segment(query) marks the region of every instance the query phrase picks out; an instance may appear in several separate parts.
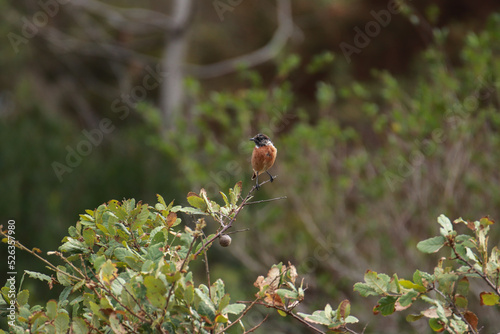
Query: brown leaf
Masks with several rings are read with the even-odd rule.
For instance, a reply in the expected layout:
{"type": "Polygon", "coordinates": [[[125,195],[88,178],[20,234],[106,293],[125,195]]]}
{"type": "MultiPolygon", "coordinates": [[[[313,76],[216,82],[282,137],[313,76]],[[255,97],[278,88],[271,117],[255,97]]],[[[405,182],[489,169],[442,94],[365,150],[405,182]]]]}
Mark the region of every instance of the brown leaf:
{"type": "Polygon", "coordinates": [[[274,293],[272,294],[266,294],[266,296],[264,300],[264,302],[270,305],[282,307],[284,305],[281,298],[278,294],[274,293]]]}
{"type": "Polygon", "coordinates": [[[167,217],[167,218],[166,222],[168,227],[170,227],[176,222],[177,218],[177,214],[174,212],[170,212],[167,217]]]}
{"type": "Polygon", "coordinates": [[[187,197],[193,196],[200,197],[199,195],[195,193],[190,191],[189,193],[188,191],[187,197]]]}
{"type": "Polygon", "coordinates": [[[467,311],[464,313],[464,317],[467,321],[474,329],[475,330],[477,330],[478,320],[478,318],[473,312],[467,311]]]}

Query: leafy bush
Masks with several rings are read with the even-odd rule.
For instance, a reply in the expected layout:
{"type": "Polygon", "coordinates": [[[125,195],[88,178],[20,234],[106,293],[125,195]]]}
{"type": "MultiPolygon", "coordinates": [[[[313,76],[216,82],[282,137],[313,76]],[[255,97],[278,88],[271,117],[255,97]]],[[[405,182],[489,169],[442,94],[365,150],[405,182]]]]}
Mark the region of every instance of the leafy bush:
{"type": "Polygon", "coordinates": [[[26,270],[29,277],[48,282],[50,287],[57,283],[65,287],[57,300],[49,300],[45,306],[28,304],[29,291],[20,289],[16,297],[9,294],[9,287],[2,288],[2,303],[9,306],[14,299],[16,312],[15,317],[9,317],[9,324],[12,332],[65,333],[69,330],[73,333],[223,333],[236,325],[240,327],[240,332],[246,332],[242,318],[255,304],[277,309],[281,315],[289,315],[312,327],[311,322],[327,325],[334,330],[343,331],[346,324],[356,322],[356,318],[349,316],[349,301],[344,301],[335,313],[329,306],[318,314],[298,316],[294,309],[303,301],[305,289],[302,283],[296,282],[297,272],[293,265],[275,264],[265,278],[259,275],[254,285],[259,289],[253,301],[232,303],[221,278],[210,282],[208,259],[206,253],[215,240],[219,239],[222,246],[230,246],[230,238],[226,231],[232,227],[240,211],[245,207],[260,202],[250,202],[255,186],[245,197],[241,196],[241,181],[227,195],[221,192],[224,203],[220,204],[208,199],[204,188],[197,194],[190,192],[187,198],[192,207],[174,206],[173,201],[168,204],[158,194],[158,203],[153,207],[131,199],[120,202],[113,200],[81,215],[75,226],[71,226],[58,251],[47,253],[59,257],[65,264],[58,265],[41,257],[36,250],[30,250],[16,241],[17,247],[31,253],[46,263],[56,276],[26,270]],[[205,261],[208,284],[195,283],[195,276],[190,268],[192,261],[205,261]],[[181,224],[181,213],[199,217],[190,228],[189,223],[181,224]],[[204,233],[209,218],[218,228],[216,233],[208,235],[204,233]]]}
{"type": "Polygon", "coordinates": [[[401,279],[395,274],[391,277],[387,275],[369,271],[364,276],[365,283],[357,283],[353,288],[363,296],[382,296],[372,311],[376,314],[381,314],[385,316],[410,308],[414,303],[423,302],[427,304],[426,308],[417,314],[409,314],[406,319],[412,322],[425,317],[429,319],[429,325],[435,332],[464,333],[479,333],[480,329],[478,315],[471,311],[469,307],[469,290],[470,280],[481,280],[487,284],[489,291],[480,292],[480,304],[486,306],[500,306],[500,249],[496,246],[489,251],[488,246],[488,233],[493,221],[486,217],[474,222],[467,222],[462,219],[454,220],[455,225],[464,223],[475,235],[462,234],[458,235],[451,222],[446,216],[442,215],[438,218],[441,235],[419,242],[416,248],[425,253],[434,253],[447,246],[451,255],[440,259],[432,274],[417,269],[411,280],[401,279]]]}

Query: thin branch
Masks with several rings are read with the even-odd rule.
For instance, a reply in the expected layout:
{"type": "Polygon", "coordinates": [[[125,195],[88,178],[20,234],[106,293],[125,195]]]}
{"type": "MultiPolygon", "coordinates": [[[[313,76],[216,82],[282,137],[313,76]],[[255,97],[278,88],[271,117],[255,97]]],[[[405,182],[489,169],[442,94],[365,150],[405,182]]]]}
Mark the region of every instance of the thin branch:
{"type": "MultiPolygon", "coordinates": [[[[193,239],[187,252],[186,256],[183,261],[179,270],[179,272],[183,270],[184,266],[187,261],[188,257],[189,257],[194,244],[197,238],[193,236],[193,239]]],[[[176,284],[176,282],[173,282],[169,290],[168,295],[166,301],[166,305],[164,309],[164,311],[165,313],[168,308],[169,302],[170,302],[170,298],[173,292],[173,290],[176,284]]]]}
{"type": "Polygon", "coordinates": [[[73,0],[72,4],[77,7],[80,7],[93,14],[104,18],[108,24],[118,29],[130,29],[131,25],[135,25],[142,31],[147,25],[154,26],[161,29],[171,29],[171,18],[165,14],[152,10],[141,8],[123,8],[106,4],[100,1],[94,0],[73,0]]]}
{"type": "Polygon", "coordinates": [[[258,324],[247,331],[244,332],[244,334],[253,332],[254,331],[258,328],[268,319],[269,315],[268,313],[263,320],[258,324]]]}
{"type": "Polygon", "coordinates": [[[209,298],[212,299],[210,286],[211,286],[210,272],[209,270],[208,257],[206,251],[204,254],[205,262],[205,266],[207,278],[208,286],[209,298]]]}
{"type": "Polygon", "coordinates": [[[477,274],[493,289],[496,294],[500,296],[500,288],[490,280],[488,276],[482,272],[478,270],[470,263],[459,254],[456,250],[455,244],[452,244],[452,248],[455,255],[459,260],[464,262],[465,263],[477,274]]]}
{"type": "Polygon", "coordinates": [[[257,201],[248,202],[244,205],[260,204],[259,203],[269,202],[283,199],[287,199],[287,196],[280,196],[282,197],[278,197],[270,199],[263,200],[257,201]]]}
{"type": "MultiPolygon", "coordinates": [[[[261,299],[257,298],[247,307],[239,317],[225,328],[221,331],[224,332],[225,332],[230,328],[240,321],[248,312],[255,304],[260,304],[257,302],[261,299]]],[[[240,303],[250,303],[245,301],[246,302],[237,302],[240,303]]]]}
{"type": "Polygon", "coordinates": [[[292,16],[292,8],[290,0],[277,0],[277,5],[278,27],[270,41],[265,46],[250,53],[237,57],[209,65],[201,66],[192,65],[187,68],[190,74],[202,79],[214,78],[235,72],[240,64],[244,64],[250,67],[256,66],[276,57],[280,50],[285,46],[287,41],[292,35],[294,27],[292,16]]]}
{"type": "Polygon", "coordinates": [[[226,233],[227,235],[241,232],[249,231],[251,229],[249,228],[244,228],[246,229],[241,229],[233,231],[227,232],[226,233]]]}
{"type": "Polygon", "coordinates": [[[443,293],[438,289],[434,287],[433,286],[433,290],[437,292],[444,300],[446,300],[453,309],[453,313],[459,317],[460,317],[462,321],[466,323],[469,328],[469,331],[474,334],[478,334],[478,333],[474,328],[467,320],[464,316],[458,309],[455,303],[452,301],[443,293]]]}
{"type": "Polygon", "coordinates": [[[308,327],[315,332],[325,334],[325,332],[324,332],[319,329],[315,327],[309,323],[304,319],[292,312],[291,311],[289,312],[283,309],[280,309],[290,315],[295,319],[308,327]]]}

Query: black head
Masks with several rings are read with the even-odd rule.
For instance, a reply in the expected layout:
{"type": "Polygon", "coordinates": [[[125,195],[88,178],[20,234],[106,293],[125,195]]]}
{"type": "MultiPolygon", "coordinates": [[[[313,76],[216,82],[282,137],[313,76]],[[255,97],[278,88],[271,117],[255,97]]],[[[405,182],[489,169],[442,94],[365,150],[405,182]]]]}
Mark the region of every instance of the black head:
{"type": "Polygon", "coordinates": [[[268,145],[272,142],[271,141],[268,136],[267,136],[263,134],[257,134],[255,137],[251,138],[250,139],[250,140],[255,142],[256,146],[257,146],[259,147],[268,145]]]}

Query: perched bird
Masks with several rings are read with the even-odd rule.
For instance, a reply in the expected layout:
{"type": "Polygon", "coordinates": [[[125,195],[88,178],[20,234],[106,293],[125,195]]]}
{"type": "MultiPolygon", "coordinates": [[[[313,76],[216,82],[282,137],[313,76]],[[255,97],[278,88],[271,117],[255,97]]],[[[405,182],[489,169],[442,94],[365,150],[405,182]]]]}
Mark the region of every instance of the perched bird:
{"type": "Polygon", "coordinates": [[[259,188],[258,176],[265,172],[270,176],[271,183],[274,179],[272,175],[267,170],[272,167],[275,161],[277,153],[277,150],[271,141],[269,137],[263,134],[258,134],[249,140],[254,141],[255,145],[252,155],[251,162],[253,170],[253,175],[251,180],[256,179],[256,185],[257,191],[259,188]]]}

